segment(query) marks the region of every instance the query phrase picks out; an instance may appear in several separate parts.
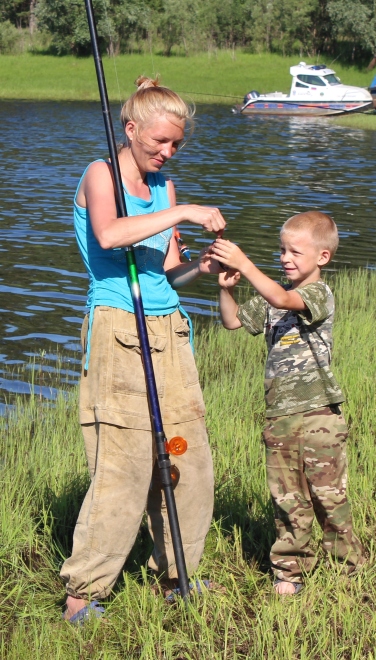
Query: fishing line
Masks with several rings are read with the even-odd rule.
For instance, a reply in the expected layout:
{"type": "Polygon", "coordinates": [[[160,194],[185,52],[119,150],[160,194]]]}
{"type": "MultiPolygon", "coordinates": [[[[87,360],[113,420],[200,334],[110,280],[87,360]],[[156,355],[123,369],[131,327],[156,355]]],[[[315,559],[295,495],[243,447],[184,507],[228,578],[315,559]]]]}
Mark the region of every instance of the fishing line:
{"type": "Polygon", "coordinates": [[[232,95],[214,94],[205,92],[205,93],[196,92],[192,92],[182,91],[176,90],[176,92],[180,94],[195,95],[202,95],[212,97],[229,98],[233,99],[237,99],[241,98],[241,95],[234,96],[232,95]]]}
{"type": "Polygon", "coordinates": [[[111,28],[110,21],[107,10],[107,1],[105,0],[104,4],[105,16],[105,23],[107,28],[108,34],[110,41],[109,58],[113,59],[115,75],[116,82],[117,84],[119,101],[120,105],[120,111],[122,110],[123,103],[121,96],[120,84],[119,81],[118,72],[116,64],[116,60],[113,46],[113,42],[111,28]]]}
{"type": "Polygon", "coordinates": [[[329,63],[329,67],[328,68],[336,61],[340,58],[338,57],[341,57],[342,53],[342,51],[338,56],[329,63]]]}
{"type": "MultiPolygon", "coordinates": [[[[122,98],[119,79],[115,53],[113,47],[110,47],[109,51],[109,58],[112,58],[114,64],[114,68],[118,94],[120,106],[121,111],[124,102],[122,98]]],[[[112,46],[113,42],[113,37],[112,39],[113,32],[111,26],[110,19],[108,15],[107,7],[107,3],[105,0],[104,4],[105,22],[109,39],[110,39],[110,46],[112,46]]],[[[149,50],[151,61],[151,65],[154,79],[157,75],[155,70],[154,59],[152,49],[152,44],[150,39],[148,39],[149,43],[149,50]]]]}
{"type": "Polygon", "coordinates": [[[151,40],[149,40],[149,48],[152,64],[153,78],[157,77],[156,76],[154,64],[154,60],[152,51],[152,47],[151,40]]]}

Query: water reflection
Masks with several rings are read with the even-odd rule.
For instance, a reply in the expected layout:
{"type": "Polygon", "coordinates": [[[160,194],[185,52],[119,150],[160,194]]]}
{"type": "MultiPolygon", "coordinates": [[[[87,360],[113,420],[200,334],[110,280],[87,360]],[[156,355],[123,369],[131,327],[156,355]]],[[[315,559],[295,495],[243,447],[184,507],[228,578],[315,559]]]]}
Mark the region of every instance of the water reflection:
{"type": "MultiPolygon", "coordinates": [[[[58,382],[52,382],[60,352],[64,357],[59,378],[75,384],[80,361],[79,348],[80,325],[86,300],[87,281],[75,242],[72,221],[72,197],[82,171],[92,159],[106,155],[107,150],[100,105],[85,103],[33,103],[0,101],[0,146],[4,160],[0,175],[1,196],[0,219],[0,267],[1,351],[0,389],[3,393],[2,401],[15,391],[27,391],[28,386],[18,375],[20,366],[35,363],[42,383],[39,395],[55,397],[58,382]],[[9,368],[15,371],[12,379],[9,374],[9,368]]],[[[278,231],[283,221],[293,213],[312,208],[319,208],[333,215],[340,229],[341,244],[332,267],[375,267],[376,236],[374,223],[376,191],[372,154],[376,146],[376,133],[338,127],[323,119],[276,117],[244,117],[232,115],[227,107],[199,106],[197,113],[197,131],[182,152],[169,162],[165,170],[176,182],[179,202],[218,205],[228,220],[228,237],[239,242],[260,266],[275,278],[279,278],[278,231]]],[[[206,317],[215,313],[217,290],[215,278],[206,278],[183,290],[181,299],[188,312],[206,317]]],[[[194,256],[212,237],[191,225],[183,225],[180,229],[194,256]]],[[[119,110],[115,107],[113,115],[116,121],[119,110]]]]}

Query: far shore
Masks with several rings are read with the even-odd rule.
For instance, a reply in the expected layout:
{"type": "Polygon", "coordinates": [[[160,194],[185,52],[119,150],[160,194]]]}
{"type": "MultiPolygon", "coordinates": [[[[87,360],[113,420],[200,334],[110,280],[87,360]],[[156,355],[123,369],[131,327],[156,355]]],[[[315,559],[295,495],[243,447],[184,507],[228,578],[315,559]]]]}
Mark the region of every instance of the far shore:
{"type": "MultiPolygon", "coordinates": [[[[311,59],[297,56],[284,57],[272,54],[251,54],[240,51],[224,50],[183,57],[179,56],[167,57],[148,53],[123,55],[113,58],[104,57],[103,62],[110,101],[121,103],[134,91],[134,80],[141,74],[152,76],[159,74],[163,83],[179,92],[188,102],[218,104],[230,106],[241,102],[245,94],[254,88],[261,93],[274,91],[289,92],[291,80],[289,67],[301,60],[311,63],[311,59]]],[[[94,66],[92,58],[58,57],[27,53],[22,55],[0,55],[0,100],[41,101],[98,101],[99,97],[94,66]]],[[[372,78],[372,72],[352,66],[345,66],[335,62],[334,68],[343,83],[367,88],[372,78]]],[[[368,113],[360,113],[332,118],[328,121],[351,127],[368,130],[376,130],[376,111],[368,113]]],[[[330,66],[330,62],[321,57],[323,62],[330,66]]]]}

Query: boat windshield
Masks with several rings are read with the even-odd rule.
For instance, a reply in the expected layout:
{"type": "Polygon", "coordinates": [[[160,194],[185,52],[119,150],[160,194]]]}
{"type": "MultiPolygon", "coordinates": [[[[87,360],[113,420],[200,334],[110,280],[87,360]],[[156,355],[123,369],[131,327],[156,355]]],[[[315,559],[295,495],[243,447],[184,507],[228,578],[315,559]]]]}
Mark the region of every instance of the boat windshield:
{"type": "Polygon", "coordinates": [[[309,85],[316,86],[325,86],[326,84],[322,78],[318,76],[310,75],[298,75],[297,78],[300,81],[309,85]]]}
{"type": "Polygon", "coordinates": [[[338,77],[333,74],[329,74],[324,76],[325,80],[327,80],[330,85],[335,85],[340,84],[340,81],[338,77]]]}

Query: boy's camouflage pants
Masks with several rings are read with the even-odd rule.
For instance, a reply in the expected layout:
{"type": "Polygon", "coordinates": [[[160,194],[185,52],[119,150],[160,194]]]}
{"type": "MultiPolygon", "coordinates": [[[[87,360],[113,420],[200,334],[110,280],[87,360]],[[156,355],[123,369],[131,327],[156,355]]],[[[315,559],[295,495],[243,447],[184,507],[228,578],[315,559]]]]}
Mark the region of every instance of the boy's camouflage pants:
{"type": "Polygon", "coordinates": [[[315,553],[309,545],[313,521],[315,515],[323,531],[322,547],[325,551],[345,564],[347,572],[351,572],[363,562],[362,546],[353,532],[350,506],[346,496],[347,471],[346,450],[347,426],[342,414],[336,414],[335,407],[323,407],[309,412],[292,414],[268,419],[264,434],[266,449],[267,478],[273,501],[277,536],[270,555],[273,571],[277,579],[293,582],[302,582],[302,575],[311,571],[317,560],[315,553]]]}

